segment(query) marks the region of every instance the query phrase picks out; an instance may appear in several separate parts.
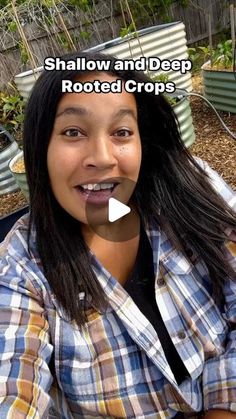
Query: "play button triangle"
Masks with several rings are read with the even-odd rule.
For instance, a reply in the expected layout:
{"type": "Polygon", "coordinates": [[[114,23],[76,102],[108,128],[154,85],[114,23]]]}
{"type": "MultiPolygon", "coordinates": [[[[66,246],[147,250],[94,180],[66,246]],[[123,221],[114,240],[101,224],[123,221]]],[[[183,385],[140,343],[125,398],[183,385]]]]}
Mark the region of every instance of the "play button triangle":
{"type": "Polygon", "coordinates": [[[113,222],[124,216],[129,213],[130,213],[131,209],[126,205],[114,198],[110,198],[109,200],[108,209],[108,218],[110,222],[113,222]]]}

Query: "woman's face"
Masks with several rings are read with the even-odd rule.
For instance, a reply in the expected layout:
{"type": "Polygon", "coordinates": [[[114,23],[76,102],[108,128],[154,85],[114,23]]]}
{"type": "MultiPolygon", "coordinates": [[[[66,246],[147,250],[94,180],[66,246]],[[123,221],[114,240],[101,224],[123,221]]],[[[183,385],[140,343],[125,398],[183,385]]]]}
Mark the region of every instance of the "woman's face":
{"type": "MultiPolygon", "coordinates": [[[[84,224],[89,224],[85,206],[89,203],[90,208],[94,208],[94,215],[107,205],[110,197],[118,199],[125,204],[129,202],[139,175],[141,160],[141,144],[138,127],[136,102],[133,94],[125,92],[123,88],[122,93],[67,93],[63,95],[58,105],[53,129],[48,149],[47,161],[49,176],[53,193],[60,205],[72,216],[84,224]]],[[[111,82],[117,80],[114,76],[104,73],[90,73],[78,79],[82,82],[98,80],[111,82]]]]}

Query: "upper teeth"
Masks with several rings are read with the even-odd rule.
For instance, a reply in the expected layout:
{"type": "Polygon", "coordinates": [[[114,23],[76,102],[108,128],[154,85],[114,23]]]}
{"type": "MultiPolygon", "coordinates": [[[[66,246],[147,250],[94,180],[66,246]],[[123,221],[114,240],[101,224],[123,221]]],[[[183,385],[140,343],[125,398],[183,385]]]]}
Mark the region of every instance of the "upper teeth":
{"type": "Polygon", "coordinates": [[[114,185],[114,183],[101,183],[99,184],[95,183],[97,184],[91,184],[81,185],[81,186],[83,189],[94,190],[109,189],[113,187],[114,185]]]}

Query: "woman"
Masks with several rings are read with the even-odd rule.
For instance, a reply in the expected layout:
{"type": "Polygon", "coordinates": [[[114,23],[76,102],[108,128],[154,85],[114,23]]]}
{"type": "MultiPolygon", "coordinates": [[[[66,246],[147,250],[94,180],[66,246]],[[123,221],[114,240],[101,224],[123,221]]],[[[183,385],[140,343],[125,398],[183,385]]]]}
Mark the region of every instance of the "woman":
{"type": "MultiPolygon", "coordinates": [[[[61,93],[62,80],[85,83],[97,80],[110,83],[120,79],[124,88],[125,80],[149,81],[143,73],[114,70],[114,58],[109,71],[100,73],[67,70],[44,72],[36,83],[28,103],[24,132],[24,153],[30,196],[30,213],[18,221],[2,244],[0,266],[1,316],[0,418],[44,418],[49,417],[72,418],[166,418],[203,417],[209,419],[236,418],[236,364],[235,341],[236,303],[235,213],[236,199],[232,191],[206,163],[192,157],[181,141],[171,107],[164,98],[144,91],[132,94],[122,89],[121,93],[61,93]],[[129,214],[113,222],[108,221],[109,198],[115,198],[131,208],[129,214]]],[[[81,53],[63,58],[69,60],[83,57],[94,60],[104,60],[101,54],[81,53]]]]}

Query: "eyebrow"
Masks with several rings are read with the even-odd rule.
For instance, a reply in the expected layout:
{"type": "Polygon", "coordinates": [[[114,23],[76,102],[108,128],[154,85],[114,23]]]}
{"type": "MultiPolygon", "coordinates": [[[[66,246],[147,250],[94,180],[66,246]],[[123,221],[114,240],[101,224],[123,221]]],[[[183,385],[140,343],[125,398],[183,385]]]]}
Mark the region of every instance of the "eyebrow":
{"type": "Polygon", "coordinates": [[[56,114],[56,118],[57,118],[64,115],[76,115],[81,116],[92,115],[92,112],[83,107],[77,106],[75,107],[68,107],[63,110],[60,112],[56,114]]]}
{"type": "MultiPolygon", "coordinates": [[[[68,115],[87,116],[92,116],[92,112],[83,107],[77,106],[75,107],[68,107],[64,109],[60,112],[56,114],[56,118],[57,118],[64,115],[68,115]]],[[[117,119],[127,115],[130,116],[136,120],[134,121],[137,121],[137,117],[135,113],[132,109],[128,108],[122,108],[120,109],[112,115],[113,117],[117,119]]]]}
{"type": "Polygon", "coordinates": [[[120,109],[116,112],[113,115],[113,117],[118,119],[119,118],[127,115],[130,116],[136,120],[134,121],[137,121],[137,117],[135,112],[132,109],[128,108],[124,108],[120,109]]]}

